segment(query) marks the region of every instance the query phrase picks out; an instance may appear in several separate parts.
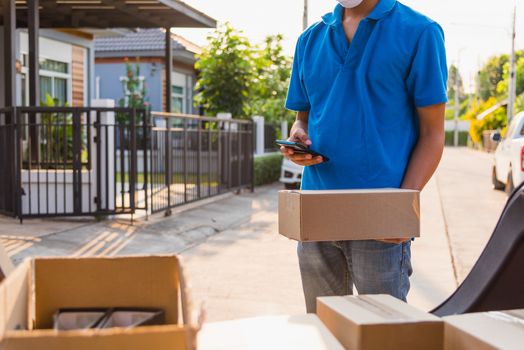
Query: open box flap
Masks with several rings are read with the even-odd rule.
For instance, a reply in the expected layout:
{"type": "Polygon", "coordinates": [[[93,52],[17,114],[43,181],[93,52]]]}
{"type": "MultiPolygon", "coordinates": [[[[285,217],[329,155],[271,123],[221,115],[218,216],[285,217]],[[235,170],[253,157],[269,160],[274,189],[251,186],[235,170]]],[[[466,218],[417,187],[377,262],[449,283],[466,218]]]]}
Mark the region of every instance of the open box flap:
{"type": "Polygon", "coordinates": [[[10,274],[0,285],[0,338],[3,338],[4,333],[8,330],[21,329],[27,329],[31,326],[30,322],[29,307],[31,292],[31,266],[32,264],[30,259],[26,259],[13,270],[10,274]]]}

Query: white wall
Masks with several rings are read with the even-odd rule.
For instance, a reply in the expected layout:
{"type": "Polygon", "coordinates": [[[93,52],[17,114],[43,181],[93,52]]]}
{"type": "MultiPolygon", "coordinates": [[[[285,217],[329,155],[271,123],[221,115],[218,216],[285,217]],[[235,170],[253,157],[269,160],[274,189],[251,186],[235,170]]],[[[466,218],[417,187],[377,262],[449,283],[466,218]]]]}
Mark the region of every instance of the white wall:
{"type": "MultiPolygon", "coordinates": [[[[461,131],[469,131],[470,127],[470,121],[466,120],[459,120],[458,123],[458,130],[461,131]]],[[[454,131],[455,129],[455,122],[452,120],[446,120],[445,123],[445,131],[454,131]]]]}
{"type": "MultiPolygon", "coordinates": [[[[39,54],[41,58],[45,58],[63,62],[72,63],[72,45],[70,44],[51,39],[40,37],[39,40],[39,54]]],[[[27,54],[29,50],[28,45],[28,36],[27,32],[20,32],[20,52],[27,54]]]]}

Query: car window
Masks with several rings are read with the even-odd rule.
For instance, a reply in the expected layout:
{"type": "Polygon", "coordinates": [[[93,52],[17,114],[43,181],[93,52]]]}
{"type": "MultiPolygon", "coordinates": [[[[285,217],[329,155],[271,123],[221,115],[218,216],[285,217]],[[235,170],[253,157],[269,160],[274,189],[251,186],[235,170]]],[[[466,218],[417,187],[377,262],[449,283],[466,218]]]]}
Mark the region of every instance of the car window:
{"type": "Polygon", "coordinates": [[[512,138],[512,136],[516,127],[517,121],[518,120],[513,120],[509,126],[505,134],[505,139],[510,138],[512,138]]]}
{"type": "Polygon", "coordinates": [[[524,122],[523,124],[520,132],[520,136],[524,136],[524,122]]]}

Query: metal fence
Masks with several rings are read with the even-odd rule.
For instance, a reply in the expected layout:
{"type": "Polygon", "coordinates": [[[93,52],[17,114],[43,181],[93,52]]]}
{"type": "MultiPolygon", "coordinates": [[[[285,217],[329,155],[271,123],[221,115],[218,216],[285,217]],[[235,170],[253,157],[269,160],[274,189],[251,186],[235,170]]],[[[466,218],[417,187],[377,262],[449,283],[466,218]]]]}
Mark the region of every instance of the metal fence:
{"type": "Polygon", "coordinates": [[[102,215],[132,213],[137,209],[147,209],[147,179],[137,179],[137,153],[139,148],[145,150],[147,146],[145,139],[136,135],[147,135],[147,116],[145,111],[128,108],[27,107],[17,107],[2,110],[3,120],[0,120],[0,136],[4,144],[0,152],[0,166],[9,168],[12,172],[3,178],[3,188],[0,188],[0,198],[4,198],[3,212],[21,218],[28,217],[102,215]],[[128,170],[118,172],[115,163],[128,170]]]}
{"type": "Polygon", "coordinates": [[[216,118],[179,114],[152,112],[152,119],[153,126],[151,130],[151,212],[156,212],[170,209],[176,206],[244,187],[249,187],[253,189],[254,176],[253,171],[253,151],[254,143],[253,122],[249,120],[220,120],[216,118]]]}
{"type": "Polygon", "coordinates": [[[172,207],[244,187],[253,187],[253,122],[241,120],[219,120],[215,118],[165,113],[147,113],[143,110],[123,108],[23,107],[0,109],[0,200],[0,213],[20,217],[104,215],[134,213],[138,208],[147,212],[169,211],[172,207]]]}
{"type": "Polygon", "coordinates": [[[264,127],[264,152],[275,152],[279,149],[275,141],[276,141],[278,137],[277,134],[277,130],[278,130],[276,126],[272,124],[265,124],[264,127]]]}

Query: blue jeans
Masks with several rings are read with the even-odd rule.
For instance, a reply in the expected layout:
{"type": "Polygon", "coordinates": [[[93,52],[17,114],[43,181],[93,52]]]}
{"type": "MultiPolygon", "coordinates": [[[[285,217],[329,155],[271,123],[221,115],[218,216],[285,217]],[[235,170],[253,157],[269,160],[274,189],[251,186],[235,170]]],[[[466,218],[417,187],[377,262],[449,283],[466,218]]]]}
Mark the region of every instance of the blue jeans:
{"type": "Polygon", "coordinates": [[[303,287],[306,303],[307,313],[314,313],[316,309],[316,296],[339,296],[352,294],[354,284],[359,294],[388,294],[405,301],[410,287],[409,277],[412,273],[410,244],[411,240],[401,244],[393,244],[370,240],[360,241],[308,242],[298,242],[298,255],[303,287]]]}

